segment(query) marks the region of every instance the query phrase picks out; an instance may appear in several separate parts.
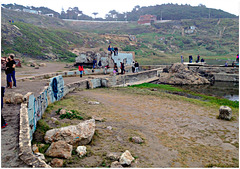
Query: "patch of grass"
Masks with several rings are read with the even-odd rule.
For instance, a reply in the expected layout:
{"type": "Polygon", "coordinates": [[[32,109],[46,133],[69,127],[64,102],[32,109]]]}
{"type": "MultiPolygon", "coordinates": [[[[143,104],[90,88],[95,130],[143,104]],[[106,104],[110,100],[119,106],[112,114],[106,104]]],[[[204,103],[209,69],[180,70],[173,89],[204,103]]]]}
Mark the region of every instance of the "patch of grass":
{"type": "Polygon", "coordinates": [[[56,111],[57,112],[55,113],[59,115],[61,110],[63,109],[61,108],[60,108],[56,111]]]}
{"type": "Polygon", "coordinates": [[[42,119],[40,119],[37,123],[37,129],[40,129],[41,132],[45,133],[49,130],[52,129],[47,123],[47,122],[42,119]]]}
{"type": "Polygon", "coordinates": [[[73,111],[71,110],[72,113],[68,112],[65,113],[67,114],[63,114],[59,116],[61,119],[67,118],[68,119],[72,119],[77,118],[75,119],[83,120],[83,117],[79,115],[80,114],[76,111],[73,111]]]}
{"type": "Polygon", "coordinates": [[[45,144],[43,147],[39,147],[39,152],[43,154],[47,151],[46,150],[50,147],[50,144],[45,144]]]}
{"type": "Polygon", "coordinates": [[[55,122],[56,125],[60,125],[60,122],[59,121],[55,121],[55,122]]]}
{"type": "Polygon", "coordinates": [[[144,84],[134,85],[129,87],[135,88],[146,89],[146,88],[149,89],[156,88],[161,90],[164,91],[180,92],[185,93],[192,94],[190,95],[201,97],[203,101],[206,101],[213,104],[220,105],[220,106],[223,105],[228,106],[234,108],[239,108],[239,102],[237,101],[233,101],[223,98],[215,97],[197,93],[187,90],[177,88],[170,85],[156,84],[146,83],[142,83],[144,84]]]}

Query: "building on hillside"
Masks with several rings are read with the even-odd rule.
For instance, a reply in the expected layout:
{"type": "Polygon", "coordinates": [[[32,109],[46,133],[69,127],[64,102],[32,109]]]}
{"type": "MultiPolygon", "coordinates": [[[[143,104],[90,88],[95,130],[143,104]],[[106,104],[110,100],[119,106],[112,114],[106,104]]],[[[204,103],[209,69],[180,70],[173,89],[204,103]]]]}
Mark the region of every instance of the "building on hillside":
{"type": "Polygon", "coordinates": [[[50,17],[54,17],[54,14],[52,13],[48,14],[44,14],[50,17]]]}
{"type": "Polygon", "coordinates": [[[155,22],[157,21],[157,16],[155,15],[151,15],[147,14],[149,15],[143,15],[139,17],[138,24],[149,25],[150,25],[155,22]]]}
{"type": "Polygon", "coordinates": [[[23,9],[23,12],[26,12],[34,14],[41,14],[41,11],[38,11],[30,9],[23,9]]]}

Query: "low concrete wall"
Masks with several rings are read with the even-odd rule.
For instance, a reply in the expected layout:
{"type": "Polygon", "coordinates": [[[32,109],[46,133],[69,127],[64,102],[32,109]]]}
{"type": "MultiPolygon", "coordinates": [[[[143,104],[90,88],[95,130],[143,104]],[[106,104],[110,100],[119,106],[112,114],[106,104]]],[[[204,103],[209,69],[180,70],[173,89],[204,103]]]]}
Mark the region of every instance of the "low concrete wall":
{"type": "Polygon", "coordinates": [[[215,77],[215,81],[231,82],[239,82],[239,75],[237,74],[233,74],[219,73],[212,73],[215,77]]]}

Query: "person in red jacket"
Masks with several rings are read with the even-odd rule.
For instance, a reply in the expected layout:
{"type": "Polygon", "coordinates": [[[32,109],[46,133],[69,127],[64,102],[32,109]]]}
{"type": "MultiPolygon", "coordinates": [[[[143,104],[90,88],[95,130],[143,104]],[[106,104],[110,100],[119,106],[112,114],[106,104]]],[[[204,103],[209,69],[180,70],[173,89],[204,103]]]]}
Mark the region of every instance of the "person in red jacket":
{"type": "Polygon", "coordinates": [[[84,73],[84,69],[81,63],[78,68],[80,72],[80,78],[82,78],[82,74],[84,73]]]}

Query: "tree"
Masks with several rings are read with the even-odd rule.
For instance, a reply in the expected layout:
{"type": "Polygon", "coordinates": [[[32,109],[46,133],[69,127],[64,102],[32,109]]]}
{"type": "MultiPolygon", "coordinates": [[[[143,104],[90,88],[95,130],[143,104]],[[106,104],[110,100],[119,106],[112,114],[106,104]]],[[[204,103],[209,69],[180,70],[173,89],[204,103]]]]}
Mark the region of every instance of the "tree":
{"type": "Polygon", "coordinates": [[[95,17],[96,20],[96,15],[98,15],[98,12],[94,12],[92,13],[95,17]]]}

